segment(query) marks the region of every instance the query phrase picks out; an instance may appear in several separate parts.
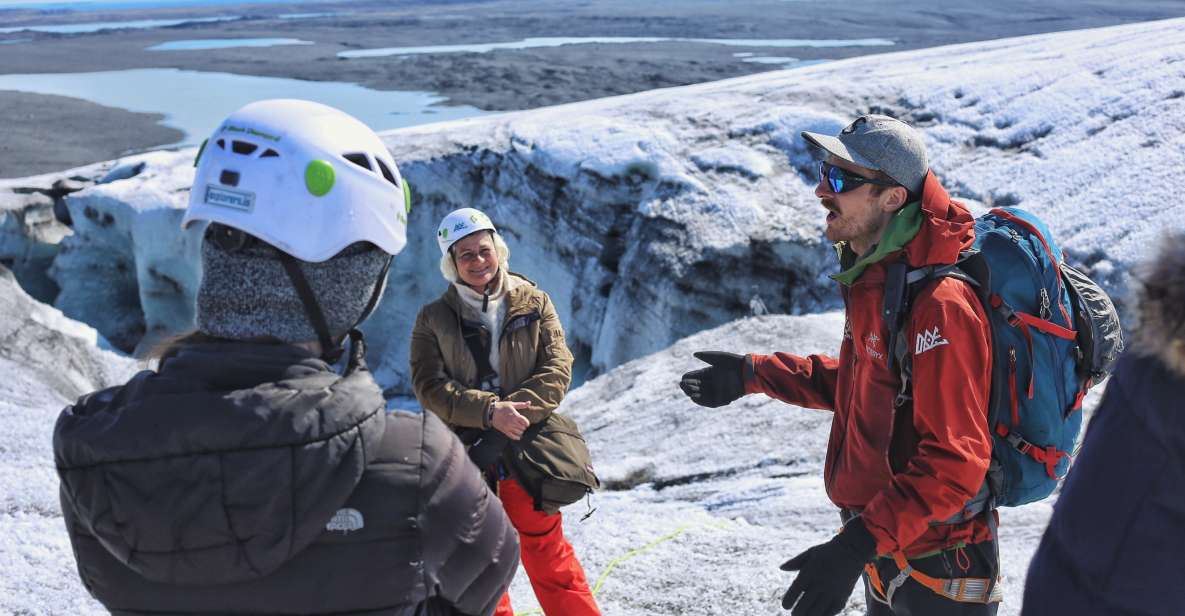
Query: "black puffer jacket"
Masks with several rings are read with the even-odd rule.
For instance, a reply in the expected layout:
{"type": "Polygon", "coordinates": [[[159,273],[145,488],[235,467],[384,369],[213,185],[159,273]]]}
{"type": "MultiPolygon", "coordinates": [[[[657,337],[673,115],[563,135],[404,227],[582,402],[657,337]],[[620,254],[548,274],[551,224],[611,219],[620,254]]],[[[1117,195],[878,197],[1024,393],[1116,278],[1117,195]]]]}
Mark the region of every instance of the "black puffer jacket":
{"type": "Polygon", "coordinates": [[[517,538],[502,509],[466,458],[460,443],[432,413],[385,412],[381,392],[363,365],[341,377],[322,361],[295,347],[236,343],[186,345],[155,372],[142,372],[125,385],[91,394],[64,410],[55,428],[54,443],[65,520],[84,585],[114,614],[234,613],[303,614],[343,613],[416,615],[489,614],[512,578],[518,559],[517,538]]]}
{"type": "Polygon", "coordinates": [[[1109,382],[1102,401],[1089,424],[1080,451],[1061,490],[1050,522],[1028,569],[1022,616],[1179,616],[1185,613],[1185,575],[1181,572],[1185,545],[1185,322],[1185,232],[1172,235],[1145,273],[1139,307],[1140,321],[1130,350],[1120,361],[1109,382]]]}

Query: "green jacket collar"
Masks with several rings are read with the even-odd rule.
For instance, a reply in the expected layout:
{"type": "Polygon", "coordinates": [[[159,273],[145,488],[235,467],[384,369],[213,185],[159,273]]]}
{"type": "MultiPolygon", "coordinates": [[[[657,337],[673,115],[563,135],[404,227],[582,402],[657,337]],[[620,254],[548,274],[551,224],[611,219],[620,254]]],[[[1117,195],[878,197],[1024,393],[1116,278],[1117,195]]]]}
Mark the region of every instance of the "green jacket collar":
{"type": "Polygon", "coordinates": [[[850,286],[856,281],[868,266],[881,260],[890,253],[900,250],[916,236],[921,227],[922,217],[921,202],[917,201],[903,207],[893,216],[885,230],[880,242],[868,253],[862,256],[855,255],[846,241],[835,244],[840,261],[842,271],[830,277],[845,285],[850,286]]]}

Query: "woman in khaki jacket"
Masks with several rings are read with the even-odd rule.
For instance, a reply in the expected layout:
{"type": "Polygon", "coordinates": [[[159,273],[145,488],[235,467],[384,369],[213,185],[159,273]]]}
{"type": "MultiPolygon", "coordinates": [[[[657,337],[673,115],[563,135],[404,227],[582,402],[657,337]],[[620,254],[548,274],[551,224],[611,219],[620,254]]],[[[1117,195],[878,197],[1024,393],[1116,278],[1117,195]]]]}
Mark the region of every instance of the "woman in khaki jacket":
{"type": "MultiPolygon", "coordinates": [[[[489,218],[477,209],[463,208],[446,215],[439,228],[437,239],[442,252],[441,272],[450,285],[441,298],[424,306],[418,314],[412,336],[410,359],[413,384],[419,402],[450,425],[468,445],[482,438],[486,430],[518,441],[529,426],[545,421],[563,399],[571,380],[572,356],[565,343],[563,329],[549,296],[526,278],[507,270],[509,250],[489,218]]],[[[581,566],[562,531],[562,515],[536,511],[532,497],[506,471],[501,461],[491,461],[483,470],[496,485],[505,510],[520,536],[522,562],[546,616],[600,615],[581,566]]],[[[513,616],[508,592],[500,602],[494,616],[513,616]]]]}

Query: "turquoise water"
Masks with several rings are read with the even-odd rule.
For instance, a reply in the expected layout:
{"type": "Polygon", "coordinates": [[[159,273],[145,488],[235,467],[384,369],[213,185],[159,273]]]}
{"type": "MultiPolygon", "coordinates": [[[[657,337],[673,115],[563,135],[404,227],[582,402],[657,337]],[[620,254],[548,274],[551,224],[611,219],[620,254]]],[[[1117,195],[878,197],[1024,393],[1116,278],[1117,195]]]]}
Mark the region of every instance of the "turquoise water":
{"type": "Polygon", "coordinates": [[[343,15],[349,13],[343,12],[316,12],[312,13],[297,13],[281,14],[277,16],[282,19],[299,19],[323,17],[343,15]]]}
{"type": "Polygon", "coordinates": [[[171,69],[134,69],[118,71],[64,74],[20,74],[0,75],[0,89],[75,97],[107,106],[138,112],[163,114],[166,118],[160,123],[184,131],[186,137],[175,145],[196,145],[212,132],[226,115],[252,101],[274,98],[300,98],[328,104],[349,113],[377,131],[484,114],[481,110],[467,106],[437,106],[445,98],[428,92],[373,90],[354,84],[239,75],[171,69]]]}
{"type": "Polygon", "coordinates": [[[198,39],[171,41],[152,46],[145,49],[155,51],[181,51],[217,49],[243,47],[265,47],[291,45],[309,45],[315,42],[289,38],[244,38],[242,39],[198,39]]]}
{"type": "MultiPolygon", "coordinates": [[[[243,4],[243,0],[76,0],[72,1],[52,0],[0,0],[0,9],[25,9],[87,11],[110,10],[199,6],[215,6],[243,4]]],[[[299,4],[311,0],[251,0],[251,4],[299,4]]]]}
{"type": "Polygon", "coordinates": [[[443,53],[485,53],[496,50],[521,49],[595,43],[608,44],[674,42],[688,42],[731,46],[772,48],[813,47],[825,48],[861,46],[892,46],[895,42],[886,39],[717,39],[647,37],[542,37],[510,42],[385,48],[353,50],[337,53],[340,58],[356,58],[443,53]]]}
{"type": "Polygon", "coordinates": [[[228,21],[241,19],[237,16],[218,16],[220,17],[200,18],[169,19],[100,22],[69,24],[58,24],[36,25],[0,28],[0,33],[7,33],[23,31],[32,31],[69,34],[94,32],[113,29],[141,29],[163,27],[187,23],[198,23],[228,21]]]}
{"type": "Polygon", "coordinates": [[[794,57],[772,56],[753,56],[742,59],[742,61],[749,63],[777,65],[782,65],[786,68],[818,62],[804,62],[799,59],[794,57]]]}

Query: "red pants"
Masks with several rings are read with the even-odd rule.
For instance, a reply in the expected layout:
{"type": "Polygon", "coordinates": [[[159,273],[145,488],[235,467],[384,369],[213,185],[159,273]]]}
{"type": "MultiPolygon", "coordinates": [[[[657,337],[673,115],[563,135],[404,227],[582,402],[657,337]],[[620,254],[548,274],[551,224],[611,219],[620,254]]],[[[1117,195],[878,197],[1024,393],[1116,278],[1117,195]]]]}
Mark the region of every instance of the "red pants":
{"type": "MultiPolygon", "coordinates": [[[[515,479],[503,479],[498,482],[499,495],[509,519],[519,534],[521,559],[536,596],[546,616],[599,616],[600,612],[592,595],[583,570],[571,546],[563,536],[561,513],[550,515],[534,509],[533,500],[515,479]]],[[[498,604],[494,616],[514,616],[508,591],[498,604]]]]}

